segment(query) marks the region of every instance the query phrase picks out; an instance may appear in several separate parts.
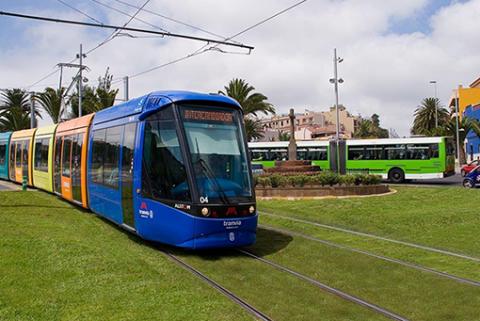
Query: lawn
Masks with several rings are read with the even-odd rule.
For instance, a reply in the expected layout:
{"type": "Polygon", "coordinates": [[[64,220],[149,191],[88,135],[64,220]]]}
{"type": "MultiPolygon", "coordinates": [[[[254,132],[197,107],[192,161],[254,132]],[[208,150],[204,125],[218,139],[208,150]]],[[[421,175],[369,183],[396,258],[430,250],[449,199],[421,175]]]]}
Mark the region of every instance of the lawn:
{"type": "MultiPolygon", "coordinates": [[[[79,209],[47,193],[33,192],[0,192],[0,218],[3,234],[0,240],[0,320],[252,320],[250,315],[213,289],[169,260],[153,245],[123,231],[90,213],[79,209]]],[[[296,232],[394,258],[400,259],[480,281],[480,263],[317,227],[272,216],[262,215],[259,222],[266,228],[259,228],[257,243],[248,249],[259,256],[286,266],[317,280],[413,320],[440,321],[480,320],[480,287],[475,287],[343,249],[339,249],[288,233],[296,232]],[[267,226],[279,228],[288,232],[272,231],[267,226]]],[[[467,191],[462,189],[398,188],[398,194],[380,197],[326,200],[292,201],[259,201],[259,210],[338,226],[447,249],[476,256],[480,253],[478,235],[480,219],[469,206],[472,198],[480,196],[479,191],[467,191]]],[[[233,250],[219,250],[198,252],[168,249],[276,320],[373,320],[386,320],[383,316],[327,293],[304,281],[273,268],[233,250]]]]}
{"type": "Polygon", "coordinates": [[[162,255],[158,250],[86,211],[81,210],[44,192],[33,191],[29,192],[0,192],[0,219],[2,230],[0,241],[0,320],[103,320],[233,320],[253,320],[250,315],[188,272],[180,268],[162,255]]]}

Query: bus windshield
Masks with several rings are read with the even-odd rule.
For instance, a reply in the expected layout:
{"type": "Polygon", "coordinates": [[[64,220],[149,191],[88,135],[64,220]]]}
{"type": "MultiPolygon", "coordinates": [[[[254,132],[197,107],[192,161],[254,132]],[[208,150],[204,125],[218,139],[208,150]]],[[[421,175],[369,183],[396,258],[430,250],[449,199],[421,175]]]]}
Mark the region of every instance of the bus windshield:
{"type": "Polygon", "coordinates": [[[194,180],[200,199],[201,203],[219,203],[227,204],[240,201],[250,201],[252,196],[252,189],[243,132],[241,126],[241,113],[237,110],[222,108],[211,108],[198,106],[182,105],[180,110],[188,146],[194,171],[194,180]]]}

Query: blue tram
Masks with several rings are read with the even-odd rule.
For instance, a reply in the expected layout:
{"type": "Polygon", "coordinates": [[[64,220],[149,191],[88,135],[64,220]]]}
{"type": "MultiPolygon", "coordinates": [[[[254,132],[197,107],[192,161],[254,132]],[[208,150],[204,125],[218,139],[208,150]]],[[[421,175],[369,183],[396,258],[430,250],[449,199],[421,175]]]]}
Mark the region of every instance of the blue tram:
{"type": "Polygon", "coordinates": [[[225,96],[193,93],[192,92],[156,92],[98,112],[94,116],[89,132],[87,185],[89,206],[92,211],[149,240],[187,248],[237,247],[253,244],[256,236],[257,217],[254,191],[244,129],[242,111],[237,102],[225,96]]]}
{"type": "Polygon", "coordinates": [[[61,123],[57,126],[10,133],[0,133],[0,178],[21,182],[27,177],[29,185],[49,191],[69,201],[86,208],[145,239],[191,249],[246,246],[255,242],[257,222],[256,204],[243,122],[243,113],[238,103],[226,96],[174,91],[152,93],[86,116],[61,123]]]}

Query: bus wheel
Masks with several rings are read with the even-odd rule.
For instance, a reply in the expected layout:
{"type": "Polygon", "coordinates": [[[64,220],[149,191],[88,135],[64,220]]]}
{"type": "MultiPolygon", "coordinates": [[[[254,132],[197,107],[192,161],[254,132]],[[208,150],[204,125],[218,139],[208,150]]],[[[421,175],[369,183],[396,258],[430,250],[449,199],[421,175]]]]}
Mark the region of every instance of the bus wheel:
{"type": "Polygon", "coordinates": [[[473,182],[469,179],[465,179],[463,182],[463,186],[466,188],[473,188],[475,186],[473,182]]]}
{"type": "Polygon", "coordinates": [[[390,181],[394,183],[400,183],[404,182],[405,178],[404,171],[398,168],[393,168],[395,169],[391,169],[388,176],[390,181]]]}

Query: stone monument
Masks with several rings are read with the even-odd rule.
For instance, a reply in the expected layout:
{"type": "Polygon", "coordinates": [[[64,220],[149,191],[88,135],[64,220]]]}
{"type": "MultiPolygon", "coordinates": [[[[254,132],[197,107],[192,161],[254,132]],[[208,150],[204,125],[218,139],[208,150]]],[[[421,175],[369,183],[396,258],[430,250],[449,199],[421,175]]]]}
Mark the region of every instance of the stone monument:
{"type": "Polygon", "coordinates": [[[293,107],[290,111],[289,115],[290,121],[290,137],[288,149],[288,156],[290,161],[295,160],[297,160],[297,147],[295,139],[295,116],[293,107]]]}

